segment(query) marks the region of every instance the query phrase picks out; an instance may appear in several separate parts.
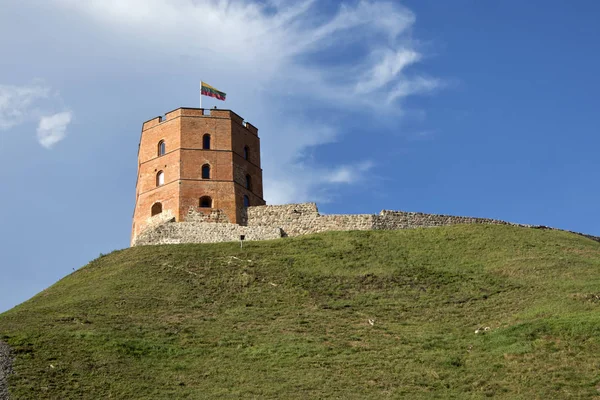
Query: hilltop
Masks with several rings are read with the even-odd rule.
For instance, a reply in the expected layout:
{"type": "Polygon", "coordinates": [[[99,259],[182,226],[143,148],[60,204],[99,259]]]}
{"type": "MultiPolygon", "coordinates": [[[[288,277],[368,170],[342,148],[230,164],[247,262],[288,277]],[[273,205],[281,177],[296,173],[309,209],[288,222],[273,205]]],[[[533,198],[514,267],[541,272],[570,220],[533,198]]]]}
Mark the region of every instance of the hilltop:
{"type": "Polygon", "coordinates": [[[584,237],[564,232],[495,225],[467,225],[396,231],[335,232],[246,244],[242,250],[236,243],[141,246],[101,256],[24,303],[0,316],[0,338],[11,346],[17,357],[9,384],[13,399],[76,399],[85,398],[148,399],[252,398],[285,399],[328,398],[353,399],[407,398],[599,398],[598,356],[600,347],[600,244],[584,237]]]}

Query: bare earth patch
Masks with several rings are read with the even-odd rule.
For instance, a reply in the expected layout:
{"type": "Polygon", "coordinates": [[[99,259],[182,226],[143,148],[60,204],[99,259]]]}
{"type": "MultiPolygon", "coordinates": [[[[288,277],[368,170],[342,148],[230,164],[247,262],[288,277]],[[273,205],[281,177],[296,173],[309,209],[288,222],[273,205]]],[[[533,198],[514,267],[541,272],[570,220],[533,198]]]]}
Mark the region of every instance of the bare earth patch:
{"type": "Polygon", "coordinates": [[[8,385],[7,381],[9,375],[12,371],[12,353],[9,346],[0,340],[0,400],[9,400],[8,385]]]}

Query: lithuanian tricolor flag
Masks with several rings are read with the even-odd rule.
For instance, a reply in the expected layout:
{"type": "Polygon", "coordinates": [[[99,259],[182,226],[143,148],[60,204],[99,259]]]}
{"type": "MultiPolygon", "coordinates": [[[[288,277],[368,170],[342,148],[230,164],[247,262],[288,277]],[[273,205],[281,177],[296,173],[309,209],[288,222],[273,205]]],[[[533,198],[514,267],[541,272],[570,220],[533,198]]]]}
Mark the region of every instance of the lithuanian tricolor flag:
{"type": "Polygon", "coordinates": [[[226,97],[226,93],[222,92],[211,86],[203,82],[201,82],[201,94],[206,96],[213,97],[219,100],[225,101],[226,97]]]}

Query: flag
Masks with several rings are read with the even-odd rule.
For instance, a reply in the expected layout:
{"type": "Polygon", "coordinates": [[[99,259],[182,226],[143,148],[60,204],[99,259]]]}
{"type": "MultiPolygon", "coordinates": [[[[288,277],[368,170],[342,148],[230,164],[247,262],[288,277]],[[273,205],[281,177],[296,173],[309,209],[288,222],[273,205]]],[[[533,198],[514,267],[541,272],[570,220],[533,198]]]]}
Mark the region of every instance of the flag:
{"type": "Polygon", "coordinates": [[[211,86],[203,82],[201,82],[201,95],[210,96],[208,97],[213,97],[219,100],[225,101],[226,97],[226,93],[222,92],[211,86]]]}

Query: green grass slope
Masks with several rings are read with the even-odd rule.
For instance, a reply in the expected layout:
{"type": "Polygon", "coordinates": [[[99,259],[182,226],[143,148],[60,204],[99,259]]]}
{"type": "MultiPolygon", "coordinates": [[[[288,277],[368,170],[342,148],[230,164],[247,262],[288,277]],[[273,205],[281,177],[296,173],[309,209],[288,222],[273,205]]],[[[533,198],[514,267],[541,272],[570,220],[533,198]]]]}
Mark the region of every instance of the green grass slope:
{"type": "Polygon", "coordinates": [[[238,399],[242,398],[275,399],[487,398],[529,399],[536,398],[600,398],[600,243],[569,233],[502,226],[455,226],[391,232],[336,232],[276,241],[247,243],[243,250],[236,244],[150,246],[121,250],[97,259],[26,302],[0,316],[0,338],[11,345],[16,353],[15,372],[9,382],[13,399],[238,399]]]}

